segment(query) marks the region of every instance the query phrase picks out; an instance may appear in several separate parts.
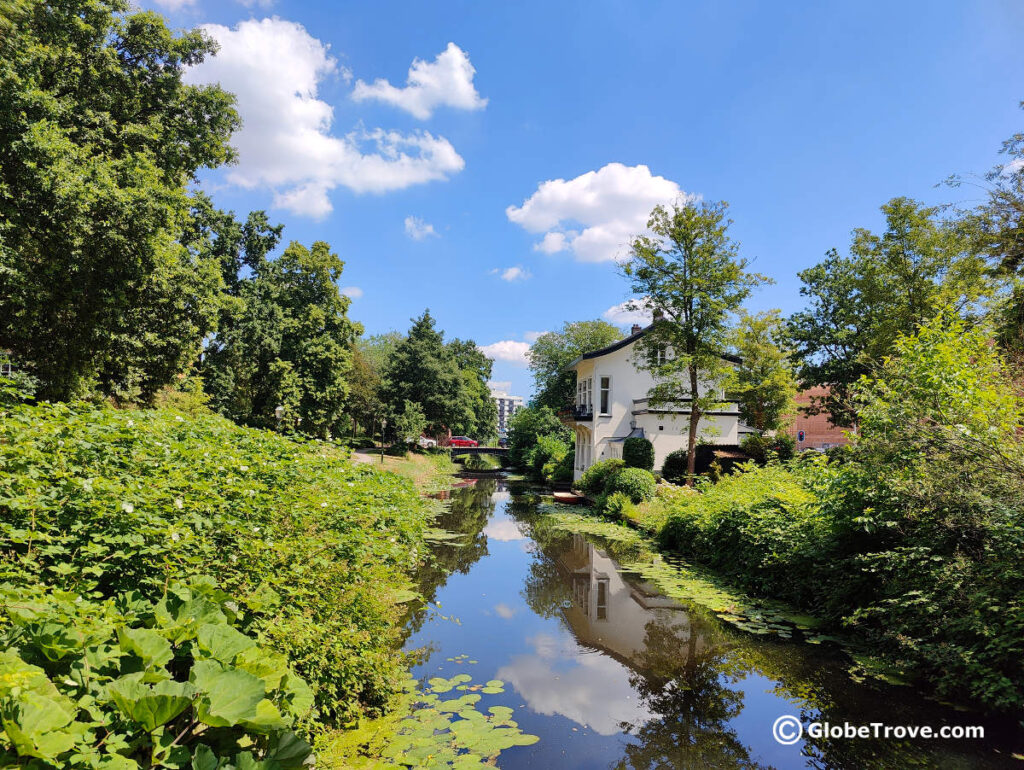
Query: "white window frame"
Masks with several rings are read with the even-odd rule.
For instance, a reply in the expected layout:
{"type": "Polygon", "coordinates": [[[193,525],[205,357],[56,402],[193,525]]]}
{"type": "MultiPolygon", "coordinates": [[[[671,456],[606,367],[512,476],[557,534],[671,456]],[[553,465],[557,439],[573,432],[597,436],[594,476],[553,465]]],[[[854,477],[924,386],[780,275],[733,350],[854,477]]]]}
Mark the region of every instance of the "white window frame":
{"type": "Polygon", "coordinates": [[[612,389],[612,378],[608,375],[603,375],[598,377],[598,398],[599,414],[603,416],[610,416],[612,407],[611,393],[612,389]],[[607,381],[607,387],[601,384],[603,381],[607,381]]]}

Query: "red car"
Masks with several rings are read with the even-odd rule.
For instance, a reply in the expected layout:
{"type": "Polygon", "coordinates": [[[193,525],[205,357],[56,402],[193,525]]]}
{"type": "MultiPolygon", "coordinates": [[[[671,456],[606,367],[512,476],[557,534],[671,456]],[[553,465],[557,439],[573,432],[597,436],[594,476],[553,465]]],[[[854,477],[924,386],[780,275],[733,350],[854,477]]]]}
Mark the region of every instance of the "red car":
{"type": "Polygon", "coordinates": [[[448,444],[452,447],[477,447],[478,443],[477,441],[465,436],[453,436],[448,444]]]}

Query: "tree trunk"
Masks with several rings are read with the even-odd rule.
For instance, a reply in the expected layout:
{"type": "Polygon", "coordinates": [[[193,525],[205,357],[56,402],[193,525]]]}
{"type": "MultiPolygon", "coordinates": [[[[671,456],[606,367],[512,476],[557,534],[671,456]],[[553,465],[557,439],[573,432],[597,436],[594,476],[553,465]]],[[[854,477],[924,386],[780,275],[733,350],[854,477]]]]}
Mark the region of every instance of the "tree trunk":
{"type": "Polygon", "coordinates": [[[696,404],[698,392],[698,377],[696,367],[690,365],[689,370],[691,394],[691,405],[688,438],[687,461],[687,473],[686,486],[692,487],[695,479],[695,452],[697,437],[697,431],[700,414],[696,404]]]}

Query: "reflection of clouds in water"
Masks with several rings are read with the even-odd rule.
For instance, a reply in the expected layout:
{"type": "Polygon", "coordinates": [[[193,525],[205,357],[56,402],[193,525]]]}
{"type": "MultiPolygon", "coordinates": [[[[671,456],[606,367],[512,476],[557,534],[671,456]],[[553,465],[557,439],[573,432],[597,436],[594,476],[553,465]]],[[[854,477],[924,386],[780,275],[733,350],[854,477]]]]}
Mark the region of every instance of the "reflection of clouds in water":
{"type": "Polygon", "coordinates": [[[503,603],[499,603],[494,606],[495,613],[505,620],[512,619],[518,610],[503,603]]]}
{"type": "Polygon", "coordinates": [[[518,523],[510,519],[492,519],[485,527],[483,531],[488,538],[503,542],[523,540],[527,537],[521,530],[518,523]]]}
{"type": "Polygon", "coordinates": [[[511,493],[507,491],[495,491],[491,496],[491,500],[496,503],[511,501],[511,493]]]}
{"type": "Polygon", "coordinates": [[[540,634],[528,640],[535,650],[537,655],[517,655],[497,672],[497,677],[510,683],[534,711],[546,715],[559,714],[602,735],[619,734],[622,721],[639,726],[653,717],[643,706],[629,682],[629,671],[615,660],[599,653],[581,653],[571,638],[540,634]],[[555,669],[551,662],[558,660],[569,661],[573,664],[567,670],[555,669]]]}

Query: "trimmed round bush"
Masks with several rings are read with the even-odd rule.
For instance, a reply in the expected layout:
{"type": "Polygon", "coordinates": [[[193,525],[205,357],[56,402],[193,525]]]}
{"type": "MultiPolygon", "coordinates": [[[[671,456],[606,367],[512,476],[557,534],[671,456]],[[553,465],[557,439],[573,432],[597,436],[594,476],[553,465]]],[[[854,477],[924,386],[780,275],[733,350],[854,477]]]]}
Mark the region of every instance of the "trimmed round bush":
{"type": "Polygon", "coordinates": [[[638,503],[653,499],[656,489],[656,480],[650,472],[639,468],[626,468],[620,470],[608,478],[604,491],[609,498],[617,492],[621,492],[630,498],[631,502],[638,503]]]}
{"type": "Polygon", "coordinates": [[[796,441],[787,434],[779,434],[773,437],[765,435],[751,434],[740,444],[740,449],[759,464],[764,465],[772,459],[783,461],[791,459],[795,452],[796,441]]]}
{"type": "Polygon", "coordinates": [[[662,467],[661,475],[667,481],[674,484],[680,484],[685,483],[687,471],[687,452],[683,448],[672,452],[667,455],[662,467]]]}
{"type": "Polygon", "coordinates": [[[623,461],[627,467],[640,468],[647,471],[653,471],[655,456],[653,444],[647,438],[632,437],[625,439],[623,446],[623,461]]]}
{"type": "Polygon", "coordinates": [[[585,470],[576,486],[587,495],[598,495],[603,491],[609,476],[624,467],[623,459],[611,458],[593,464],[585,470]]]}

